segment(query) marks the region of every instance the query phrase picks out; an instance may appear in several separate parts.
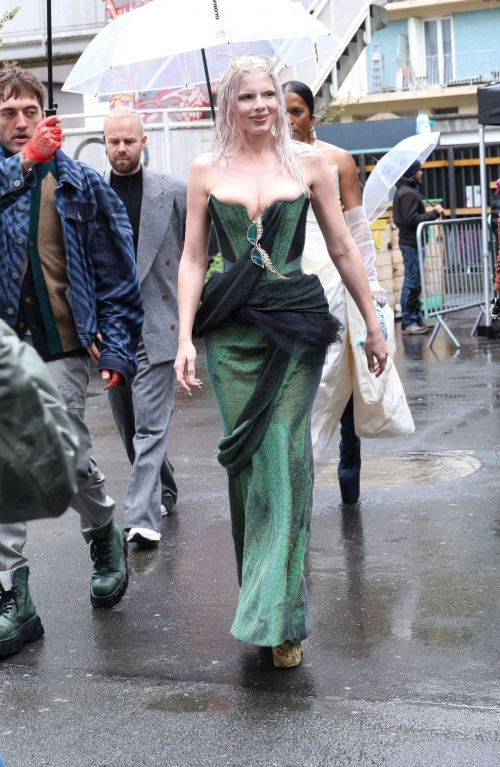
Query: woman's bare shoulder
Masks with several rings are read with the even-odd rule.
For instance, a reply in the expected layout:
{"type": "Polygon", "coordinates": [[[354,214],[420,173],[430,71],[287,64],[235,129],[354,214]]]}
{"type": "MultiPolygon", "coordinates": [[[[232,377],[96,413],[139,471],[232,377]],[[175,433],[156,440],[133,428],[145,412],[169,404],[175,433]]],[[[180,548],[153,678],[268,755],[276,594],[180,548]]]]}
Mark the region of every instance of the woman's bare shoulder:
{"type": "Polygon", "coordinates": [[[340,166],[345,166],[353,163],[354,162],[349,152],[337,146],[324,141],[317,140],[316,145],[318,148],[327,158],[330,164],[336,164],[340,166]]]}
{"type": "Polygon", "coordinates": [[[218,169],[217,164],[214,160],[213,153],[207,152],[195,158],[191,164],[189,176],[189,182],[192,187],[196,187],[202,189],[208,194],[215,184],[218,176],[218,169]]]}
{"type": "Polygon", "coordinates": [[[194,159],[191,165],[192,168],[198,171],[206,171],[213,170],[214,166],[213,152],[207,152],[199,156],[194,159]]]}
{"type": "Polygon", "coordinates": [[[316,147],[303,143],[299,145],[293,145],[299,159],[303,166],[304,170],[316,171],[327,166],[328,164],[326,156],[316,147]]]}

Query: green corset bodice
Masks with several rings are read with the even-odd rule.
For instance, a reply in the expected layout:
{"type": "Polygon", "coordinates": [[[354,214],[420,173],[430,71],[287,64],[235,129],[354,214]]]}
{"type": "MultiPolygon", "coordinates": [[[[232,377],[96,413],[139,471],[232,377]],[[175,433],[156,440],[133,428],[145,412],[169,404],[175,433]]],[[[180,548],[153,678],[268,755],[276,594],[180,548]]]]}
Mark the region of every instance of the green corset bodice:
{"type": "Polygon", "coordinates": [[[208,207],[216,231],[220,249],[223,259],[225,272],[241,258],[253,259],[257,267],[263,264],[261,278],[273,280],[301,273],[301,261],[305,240],[306,220],[309,201],[304,193],[292,202],[277,201],[268,206],[255,223],[249,218],[247,208],[241,204],[223,203],[212,194],[209,198],[208,207]]]}

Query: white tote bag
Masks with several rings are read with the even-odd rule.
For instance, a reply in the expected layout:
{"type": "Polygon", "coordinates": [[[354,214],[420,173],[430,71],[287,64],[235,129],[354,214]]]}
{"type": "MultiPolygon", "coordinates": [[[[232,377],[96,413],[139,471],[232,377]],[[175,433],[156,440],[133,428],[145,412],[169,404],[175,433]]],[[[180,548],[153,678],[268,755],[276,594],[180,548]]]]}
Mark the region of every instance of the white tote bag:
{"type": "Polygon", "coordinates": [[[383,438],[410,435],[415,429],[413,419],[407,402],[402,384],[393,361],[396,350],[393,313],[387,305],[382,309],[387,328],[389,356],[384,372],[377,378],[369,371],[365,351],[355,343],[362,335],[364,328],[363,319],[353,299],[346,289],[347,315],[351,360],[353,368],[352,382],[353,386],[355,431],[358,436],[368,438],[383,438]]]}
{"type": "Polygon", "coordinates": [[[307,239],[302,261],[303,272],[317,274],[325,291],[330,310],[345,326],[342,343],[332,345],[327,354],[321,381],[314,404],[311,417],[311,428],[314,456],[315,460],[319,459],[332,438],[352,393],[354,400],[354,417],[356,432],[360,437],[374,438],[395,437],[411,434],[415,428],[400,379],[393,363],[395,352],[394,317],[389,306],[383,308],[388,334],[389,359],[385,372],[377,379],[369,371],[364,350],[354,345],[362,334],[364,325],[362,317],[356,305],[341,281],[338,271],[331,261],[320,228],[311,213],[308,217],[307,239]]]}

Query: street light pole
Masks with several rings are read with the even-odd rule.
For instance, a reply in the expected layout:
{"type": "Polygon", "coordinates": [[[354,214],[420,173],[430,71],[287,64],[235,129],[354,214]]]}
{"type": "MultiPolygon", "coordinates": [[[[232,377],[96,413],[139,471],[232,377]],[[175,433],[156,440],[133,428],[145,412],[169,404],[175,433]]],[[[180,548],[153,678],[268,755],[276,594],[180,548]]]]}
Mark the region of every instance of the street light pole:
{"type": "Polygon", "coordinates": [[[48,108],[46,111],[46,116],[55,115],[57,112],[57,104],[54,103],[53,82],[53,62],[52,39],[52,0],[47,0],[47,58],[48,80],[48,108]]]}

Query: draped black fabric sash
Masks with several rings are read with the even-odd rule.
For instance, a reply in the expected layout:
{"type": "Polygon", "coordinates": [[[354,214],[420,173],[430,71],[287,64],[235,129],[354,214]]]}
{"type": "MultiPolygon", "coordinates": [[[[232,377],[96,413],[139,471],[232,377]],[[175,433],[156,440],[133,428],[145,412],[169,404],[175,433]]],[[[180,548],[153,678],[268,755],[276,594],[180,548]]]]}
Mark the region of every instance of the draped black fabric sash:
{"type": "Polygon", "coordinates": [[[341,340],[342,325],[329,311],[328,303],[317,275],[297,274],[286,280],[264,278],[261,269],[243,255],[227,272],[214,274],[204,288],[201,305],[195,317],[195,330],[198,337],[217,329],[234,319],[259,327],[268,338],[267,350],[262,362],[261,375],[254,391],[239,417],[231,434],[220,440],[218,459],[230,475],[235,475],[248,465],[254,452],[259,447],[272,411],[274,397],[281,383],[292,355],[296,355],[299,362],[315,366],[324,364],[327,349],[330,344],[341,340]]]}

